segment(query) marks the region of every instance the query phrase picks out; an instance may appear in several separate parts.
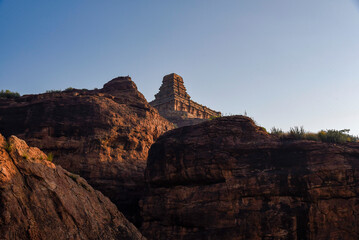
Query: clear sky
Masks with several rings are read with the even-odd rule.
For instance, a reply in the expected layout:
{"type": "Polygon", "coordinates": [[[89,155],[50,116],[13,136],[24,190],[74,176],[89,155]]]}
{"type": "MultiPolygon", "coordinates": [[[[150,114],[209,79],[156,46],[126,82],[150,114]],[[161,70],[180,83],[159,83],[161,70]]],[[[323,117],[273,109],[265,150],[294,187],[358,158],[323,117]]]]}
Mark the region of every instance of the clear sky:
{"type": "Polygon", "coordinates": [[[178,1],[172,0],[121,0],[63,0],[59,1],[39,0],[0,0],[0,89],[8,89],[24,94],[40,93],[50,89],[81,88],[101,88],[103,84],[117,76],[130,75],[149,102],[160,86],[164,75],[174,72],[182,76],[189,93],[195,101],[227,114],[242,114],[246,111],[259,124],[269,129],[274,126],[287,130],[293,126],[304,126],[306,130],[317,131],[324,129],[351,129],[351,134],[359,135],[359,3],[353,0],[185,0],[178,1]]]}

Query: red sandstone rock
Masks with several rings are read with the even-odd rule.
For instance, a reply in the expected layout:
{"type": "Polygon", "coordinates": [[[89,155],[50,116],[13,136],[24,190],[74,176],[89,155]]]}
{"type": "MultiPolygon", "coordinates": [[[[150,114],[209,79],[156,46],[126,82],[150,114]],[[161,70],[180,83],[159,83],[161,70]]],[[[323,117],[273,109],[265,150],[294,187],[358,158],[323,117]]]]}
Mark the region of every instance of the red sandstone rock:
{"type": "Polygon", "coordinates": [[[62,167],[83,177],[94,187],[110,198],[131,221],[136,221],[135,216],[138,209],[138,200],[143,192],[144,181],[143,174],[145,168],[148,151],[153,142],[163,133],[172,128],[172,124],[160,116],[156,110],[150,106],[129,77],[119,77],[105,84],[103,89],[91,91],[74,90],[57,93],[24,96],[13,100],[0,100],[0,131],[6,136],[15,135],[26,140],[30,145],[38,147],[45,152],[54,154],[54,163],[61,165],[62,167]]]}
{"type": "Polygon", "coordinates": [[[13,136],[8,141],[0,134],[0,238],[9,240],[26,239],[43,240],[54,239],[144,239],[138,231],[117,209],[115,205],[98,191],[94,190],[84,179],[57,166],[47,160],[47,156],[37,148],[29,148],[25,142],[13,136]]]}
{"type": "Polygon", "coordinates": [[[141,202],[143,219],[142,232],[149,239],[219,239],[223,240],[238,239],[359,239],[359,144],[349,144],[339,145],[308,141],[281,141],[273,139],[247,117],[224,117],[193,126],[173,130],[160,137],[150,150],[146,172],[146,178],[149,185],[148,194],[141,202]]]}

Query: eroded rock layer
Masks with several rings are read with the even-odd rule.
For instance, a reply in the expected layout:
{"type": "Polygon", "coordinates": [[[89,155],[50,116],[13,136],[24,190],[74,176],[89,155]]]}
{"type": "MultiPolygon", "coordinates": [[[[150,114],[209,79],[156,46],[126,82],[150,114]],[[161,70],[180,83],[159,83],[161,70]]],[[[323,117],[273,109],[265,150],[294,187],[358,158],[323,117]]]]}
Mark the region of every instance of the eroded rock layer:
{"type": "Polygon", "coordinates": [[[272,138],[245,116],[220,118],[197,125],[175,129],[163,135],[152,147],[149,155],[146,176],[149,185],[148,194],[141,202],[143,219],[142,233],[150,239],[308,239],[359,239],[359,144],[347,144],[339,145],[308,141],[282,141],[272,138]]]}
{"type": "Polygon", "coordinates": [[[0,238],[8,240],[29,239],[39,240],[58,239],[128,239],[144,239],[135,227],[118,211],[116,207],[108,198],[103,196],[100,192],[95,190],[82,178],[65,170],[61,166],[56,166],[48,160],[47,156],[37,148],[29,148],[25,142],[13,136],[8,141],[0,134],[0,238]]]}
{"type": "Polygon", "coordinates": [[[105,84],[103,89],[90,91],[84,90],[74,90],[36,95],[30,95],[11,100],[0,100],[0,131],[6,136],[15,135],[27,141],[30,145],[38,147],[48,153],[52,152],[54,156],[54,163],[59,164],[64,168],[85,178],[92,186],[108,196],[131,221],[136,221],[136,213],[138,209],[138,200],[143,192],[144,180],[143,175],[148,151],[152,143],[163,133],[174,126],[159,115],[156,110],[149,105],[130,77],[119,77],[105,84]]]}

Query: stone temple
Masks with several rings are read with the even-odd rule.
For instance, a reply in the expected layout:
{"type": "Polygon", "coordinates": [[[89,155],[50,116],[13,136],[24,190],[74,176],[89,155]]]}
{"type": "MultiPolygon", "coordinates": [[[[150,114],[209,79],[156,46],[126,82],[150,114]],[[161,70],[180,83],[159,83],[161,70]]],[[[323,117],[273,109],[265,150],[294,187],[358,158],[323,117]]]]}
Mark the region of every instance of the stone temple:
{"type": "Polygon", "coordinates": [[[213,117],[221,116],[221,113],[213,110],[207,107],[192,101],[189,95],[186,90],[182,77],[174,73],[164,76],[163,81],[158,93],[155,95],[155,99],[149,104],[158,110],[161,115],[177,125],[178,127],[196,124],[204,121],[213,117]]]}

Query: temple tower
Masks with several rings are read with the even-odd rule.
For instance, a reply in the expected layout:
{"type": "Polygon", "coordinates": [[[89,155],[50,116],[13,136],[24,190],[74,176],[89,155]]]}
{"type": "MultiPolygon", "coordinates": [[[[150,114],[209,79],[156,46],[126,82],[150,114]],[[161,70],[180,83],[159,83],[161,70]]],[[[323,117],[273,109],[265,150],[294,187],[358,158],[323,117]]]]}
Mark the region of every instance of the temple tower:
{"type": "Polygon", "coordinates": [[[191,100],[191,98],[187,92],[183,81],[182,77],[174,73],[164,76],[163,81],[158,93],[155,96],[155,100],[149,103],[158,110],[161,115],[168,119],[172,119],[171,121],[175,122],[177,121],[172,120],[176,118],[187,119],[208,119],[214,116],[220,116],[221,113],[210,109],[191,100]]]}

